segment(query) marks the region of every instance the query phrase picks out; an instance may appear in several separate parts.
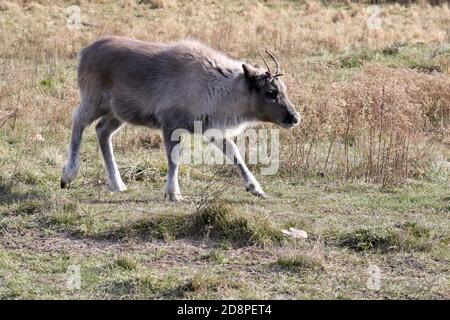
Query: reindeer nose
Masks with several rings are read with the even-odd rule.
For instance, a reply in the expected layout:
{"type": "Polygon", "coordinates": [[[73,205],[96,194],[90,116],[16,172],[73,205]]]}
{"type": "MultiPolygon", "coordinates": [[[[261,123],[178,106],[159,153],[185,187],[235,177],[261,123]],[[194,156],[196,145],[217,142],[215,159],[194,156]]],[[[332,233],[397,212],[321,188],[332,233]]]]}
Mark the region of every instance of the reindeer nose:
{"type": "Polygon", "coordinates": [[[300,117],[298,113],[294,112],[289,112],[285,117],[283,120],[283,123],[290,125],[292,124],[295,125],[299,123],[300,121],[300,117]]]}
{"type": "Polygon", "coordinates": [[[299,114],[295,112],[295,113],[292,114],[292,121],[294,124],[298,124],[300,121],[300,116],[299,114]]]}

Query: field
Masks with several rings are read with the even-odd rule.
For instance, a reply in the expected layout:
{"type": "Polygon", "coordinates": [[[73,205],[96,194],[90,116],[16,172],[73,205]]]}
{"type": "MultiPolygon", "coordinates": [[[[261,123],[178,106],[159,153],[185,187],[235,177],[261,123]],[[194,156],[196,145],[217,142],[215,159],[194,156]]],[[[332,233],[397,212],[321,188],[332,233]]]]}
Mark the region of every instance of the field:
{"type": "Polygon", "coordinates": [[[124,0],[120,1],[0,1],[0,223],[0,299],[342,299],[450,299],[449,247],[450,181],[450,10],[448,4],[431,6],[426,0],[412,5],[387,4],[369,8],[367,4],[342,1],[235,0],[227,1],[124,0]],[[148,41],[168,42],[187,37],[198,39],[236,58],[261,64],[256,48],[268,48],[279,56],[290,97],[303,117],[301,125],[291,130],[280,131],[280,169],[276,175],[260,175],[258,165],[251,166],[269,199],[257,199],[243,189],[236,171],[229,166],[182,165],[180,183],[186,202],[178,205],[164,201],[166,161],[159,134],[144,128],[127,126],[113,138],[119,169],[129,190],[120,194],[108,192],[93,125],[83,135],[80,173],[69,190],[60,190],[59,181],[70,135],[71,111],[79,102],[76,80],[77,51],[95,39],[109,34],[123,35],[148,41]],[[281,232],[290,227],[307,231],[308,239],[292,239],[281,232]]]}

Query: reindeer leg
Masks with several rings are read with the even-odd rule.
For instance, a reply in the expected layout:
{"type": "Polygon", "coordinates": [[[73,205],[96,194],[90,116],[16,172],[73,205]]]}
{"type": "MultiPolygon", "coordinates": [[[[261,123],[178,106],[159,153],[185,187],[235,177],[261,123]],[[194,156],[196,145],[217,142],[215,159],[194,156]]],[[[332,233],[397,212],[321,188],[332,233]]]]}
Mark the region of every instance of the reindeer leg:
{"type": "Polygon", "coordinates": [[[96,126],[96,132],[102,155],[105,169],[107,174],[107,178],[109,190],[113,192],[125,191],[126,187],[121,178],[120,174],[118,170],[113,151],[112,143],[111,139],[113,134],[122,126],[122,122],[116,118],[112,116],[104,116],[98,123],[96,126]]]}
{"type": "Polygon", "coordinates": [[[75,178],[79,170],[80,163],[79,162],[80,151],[80,147],[82,136],[84,129],[98,117],[98,115],[95,111],[95,109],[91,108],[89,103],[85,102],[82,102],[79,107],[75,109],[72,115],[72,130],[70,143],[69,147],[68,158],[63,168],[60,183],[61,188],[69,188],[70,184],[75,178]]]}
{"type": "Polygon", "coordinates": [[[180,154],[179,146],[180,140],[174,141],[171,140],[171,131],[163,128],[163,133],[166,152],[168,163],[168,167],[167,178],[165,188],[165,198],[168,198],[168,200],[174,202],[178,202],[183,201],[180,190],[178,180],[178,170],[179,166],[178,162],[180,154]]]}
{"type": "Polygon", "coordinates": [[[239,150],[235,143],[229,138],[225,138],[222,140],[217,140],[213,142],[215,146],[223,152],[226,157],[233,161],[233,163],[237,165],[240,174],[243,180],[246,190],[254,195],[258,197],[267,198],[266,194],[262,189],[259,183],[250,171],[246,165],[240,154],[239,150]]]}

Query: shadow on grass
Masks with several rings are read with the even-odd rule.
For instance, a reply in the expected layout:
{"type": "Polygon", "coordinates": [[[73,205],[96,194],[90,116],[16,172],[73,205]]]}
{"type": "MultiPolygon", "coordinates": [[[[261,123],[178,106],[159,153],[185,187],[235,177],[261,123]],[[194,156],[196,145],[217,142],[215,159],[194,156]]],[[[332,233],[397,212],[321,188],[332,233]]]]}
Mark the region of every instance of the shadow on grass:
{"type": "Polygon", "coordinates": [[[42,194],[36,191],[18,192],[14,190],[11,183],[7,183],[0,178],[0,206],[10,204],[21,202],[26,202],[32,200],[39,200],[45,198],[42,194]]]}
{"type": "Polygon", "coordinates": [[[411,222],[408,222],[393,228],[359,229],[339,236],[337,240],[338,246],[361,252],[376,252],[380,253],[397,252],[430,251],[434,245],[439,245],[443,240],[443,238],[432,234],[428,228],[411,222]]]}
{"type": "Polygon", "coordinates": [[[70,210],[63,210],[64,212],[55,212],[41,218],[41,225],[46,228],[53,228],[78,238],[87,238],[99,241],[121,241],[134,240],[149,241],[162,239],[167,240],[186,238],[228,242],[236,246],[243,246],[259,244],[280,243],[283,239],[282,232],[275,228],[267,218],[259,215],[240,211],[235,207],[227,203],[220,202],[211,204],[191,213],[162,213],[157,215],[147,216],[126,220],[105,225],[104,221],[86,211],[78,210],[74,207],[70,210]]]}
{"type": "Polygon", "coordinates": [[[269,266],[272,271],[279,272],[287,272],[304,275],[307,274],[317,273],[317,274],[325,272],[322,259],[318,256],[302,252],[290,251],[292,252],[286,252],[282,254],[277,258],[276,262],[270,264],[269,266]]]}
{"type": "Polygon", "coordinates": [[[194,291],[189,282],[183,283],[163,284],[151,277],[137,277],[123,280],[116,280],[107,284],[105,290],[108,294],[120,299],[132,297],[134,294],[139,293],[147,298],[152,298],[176,299],[184,299],[188,293],[194,291]]]}
{"type": "Polygon", "coordinates": [[[90,198],[80,199],[77,200],[81,203],[96,205],[97,204],[126,204],[130,203],[141,204],[151,204],[155,202],[156,202],[160,203],[163,199],[163,197],[150,197],[146,199],[94,199],[90,198]]]}
{"type": "Polygon", "coordinates": [[[210,275],[202,273],[197,273],[184,280],[180,280],[177,276],[167,276],[163,277],[151,275],[138,276],[134,276],[124,279],[119,279],[108,282],[104,288],[108,294],[120,299],[130,297],[137,293],[148,298],[179,299],[186,299],[193,295],[208,295],[212,297],[226,288],[239,289],[242,285],[238,282],[219,275],[210,275]]]}

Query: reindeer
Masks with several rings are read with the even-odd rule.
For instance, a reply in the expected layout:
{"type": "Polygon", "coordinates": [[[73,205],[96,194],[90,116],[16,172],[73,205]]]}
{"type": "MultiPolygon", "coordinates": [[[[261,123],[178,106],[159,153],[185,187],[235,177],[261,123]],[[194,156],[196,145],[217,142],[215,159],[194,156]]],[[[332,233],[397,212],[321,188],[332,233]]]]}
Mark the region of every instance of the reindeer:
{"type": "MultiPolygon", "coordinates": [[[[178,183],[178,163],[174,161],[180,140],[171,138],[173,131],[180,128],[193,132],[194,121],[200,121],[204,129],[214,128],[219,130],[232,129],[235,136],[247,126],[259,122],[269,122],[285,128],[291,128],[300,122],[300,117],[287,97],[286,87],[282,80],[278,61],[270,52],[265,50],[277,67],[273,74],[266,60],[258,49],[267,70],[257,65],[252,66],[244,62],[235,60],[197,41],[185,40],[171,44],[156,44],[120,37],[106,37],[96,41],[81,51],[78,69],[78,82],[80,93],[80,106],[74,110],[72,117],[72,130],[68,158],[63,168],[60,188],[68,188],[79,170],[79,152],[83,130],[95,120],[100,118],[95,128],[107,176],[108,186],[111,192],[125,191],[126,187],[121,178],[113,153],[112,136],[126,123],[161,129],[168,162],[168,170],[164,196],[174,202],[183,200],[178,183]]],[[[247,191],[256,196],[266,198],[264,191],[244,162],[231,136],[212,142],[237,166],[247,191]]]]}

